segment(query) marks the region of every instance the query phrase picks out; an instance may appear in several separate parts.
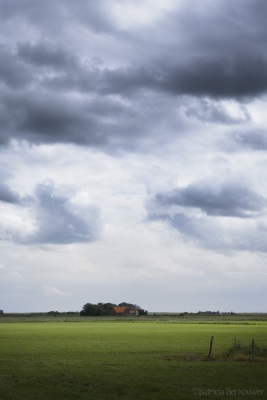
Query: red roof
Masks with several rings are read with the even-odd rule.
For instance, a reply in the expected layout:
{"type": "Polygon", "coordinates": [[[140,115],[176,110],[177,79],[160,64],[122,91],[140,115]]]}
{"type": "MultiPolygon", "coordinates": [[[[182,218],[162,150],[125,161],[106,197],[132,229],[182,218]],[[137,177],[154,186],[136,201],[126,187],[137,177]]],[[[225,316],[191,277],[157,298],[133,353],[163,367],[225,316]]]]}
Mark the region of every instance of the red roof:
{"type": "Polygon", "coordinates": [[[124,313],[124,311],[128,308],[124,306],[125,307],[113,307],[114,311],[117,313],[124,313]]]}

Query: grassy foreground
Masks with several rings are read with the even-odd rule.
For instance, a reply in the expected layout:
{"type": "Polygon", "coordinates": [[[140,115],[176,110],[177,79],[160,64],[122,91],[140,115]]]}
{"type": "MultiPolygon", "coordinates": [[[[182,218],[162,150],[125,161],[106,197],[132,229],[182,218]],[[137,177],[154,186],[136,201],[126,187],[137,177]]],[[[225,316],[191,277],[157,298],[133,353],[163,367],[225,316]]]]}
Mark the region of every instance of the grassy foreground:
{"type": "Polygon", "coordinates": [[[267,344],[267,323],[261,321],[233,323],[178,323],[174,321],[147,321],[137,319],[133,321],[123,319],[119,321],[102,320],[82,323],[76,322],[0,322],[0,399],[29,400],[33,399],[58,400],[89,399],[96,400],[109,399],[154,400],[193,399],[200,398],[217,399],[221,397],[237,399],[265,399],[267,395],[267,364],[265,359],[243,360],[224,359],[220,356],[231,346],[234,336],[247,343],[254,339],[257,344],[267,344]],[[210,335],[215,336],[211,361],[205,360],[209,350],[210,335]]]}

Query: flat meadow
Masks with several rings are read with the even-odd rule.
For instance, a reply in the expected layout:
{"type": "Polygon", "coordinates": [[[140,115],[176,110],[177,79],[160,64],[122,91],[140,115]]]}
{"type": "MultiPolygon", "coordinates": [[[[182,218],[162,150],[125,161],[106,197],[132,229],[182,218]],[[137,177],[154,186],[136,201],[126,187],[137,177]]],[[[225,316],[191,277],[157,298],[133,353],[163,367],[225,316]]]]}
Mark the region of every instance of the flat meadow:
{"type": "Polygon", "coordinates": [[[266,357],[245,357],[229,358],[226,353],[235,338],[243,342],[250,342],[253,338],[258,345],[267,344],[267,320],[254,318],[211,319],[199,318],[186,319],[166,317],[112,318],[28,318],[13,318],[1,317],[0,322],[0,399],[30,400],[34,399],[57,400],[90,399],[94,400],[111,399],[151,400],[160,399],[169,400],[205,398],[212,399],[222,397],[237,399],[267,399],[267,364],[266,357]],[[210,336],[214,336],[212,355],[208,358],[210,336]]]}

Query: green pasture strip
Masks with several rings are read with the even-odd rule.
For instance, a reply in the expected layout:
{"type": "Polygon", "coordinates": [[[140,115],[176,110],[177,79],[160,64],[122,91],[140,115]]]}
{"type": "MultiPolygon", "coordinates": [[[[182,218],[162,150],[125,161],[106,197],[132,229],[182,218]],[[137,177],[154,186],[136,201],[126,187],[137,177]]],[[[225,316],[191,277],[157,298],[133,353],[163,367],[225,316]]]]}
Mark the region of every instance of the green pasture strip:
{"type": "Polygon", "coordinates": [[[242,313],[230,315],[231,314],[194,314],[186,313],[188,314],[178,313],[150,313],[149,315],[137,317],[125,317],[121,316],[117,317],[112,316],[92,317],[83,317],[76,313],[69,314],[67,313],[57,313],[53,314],[49,313],[11,313],[7,314],[0,314],[0,324],[4,322],[84,322],[101,322],[105,321],[116,322],[134,322],[138,323],[143,322],[163,322],[184,324],[193,323],[223,323],[238,324],[242,323],[247,324],[262,322],[267,322],[267,313],[242,313]]]}
{"type": "MultiPolygon", "coordinates": [[[[208,354],[210,337],[214,335],[213,358],[230,348],[234,336],[243,342],[249,342],[253,339],[260,344],[267,344],[267,323],[241,324],[231,324],[211,323],[193,324],[157,322],[134,322],[127,319],[117,322],[104,320],[84,323],[71,322],[65,323],[54,322],[44,323],[4,323],[0,323],[0,399],[28,400],[35,399],[63,400],[80,399],[118,399],[143,400],[158,399],[170,400],[177,399],[195,399],[194,388],[201,390],[252,389],[264,390],[262,399],[267,397],[267,362],[198,361],[193,361],[195,356],[208,354]],[[188,354],[194,356],[190,362],[172,356],[188,354]]],[[[227,398],[245,398],[236,394],[232,397],[228,395],[227,398]]]]}

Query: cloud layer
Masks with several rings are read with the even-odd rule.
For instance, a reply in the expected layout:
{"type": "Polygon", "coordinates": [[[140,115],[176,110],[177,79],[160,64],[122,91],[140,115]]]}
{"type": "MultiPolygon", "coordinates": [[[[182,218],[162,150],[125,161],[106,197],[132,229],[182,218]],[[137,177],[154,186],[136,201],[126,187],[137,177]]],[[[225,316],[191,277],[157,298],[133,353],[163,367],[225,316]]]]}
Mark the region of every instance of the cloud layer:
{"type": "Polygon", "coordinates": [[[116,303],[127,301],[155,310],[187,310],[232,308],[262,310],[264,287],[266,280],[267,185],[264,180],[266,165],[267,31],[265,18],[267,5],[260,0],[204,0],[200,3],[192,0],[144,0],[141,7],[135,0],[102,0],[91,2],[65,0],[38,2],[31,0],[0,0],[0,181],[0,230],[1,260],[0,271],[4,282],[0,289],[5,299],[2,308],[16,311],[19,303],[23,311],[35,303],[37,309],[78,308],[87,302],[110,301],[116,303]],[[248,292],[259,296],[254,302],[247,298],[248,292]],[[228,291],[227,297],[221,286],[222,282],[228,291]]]}
{"type": "MultiPolygon", "coordinates": [[[[135,30],[133,26],[121,26],[121,12],[128,7],[138,10],[130,0],[123,7],[116,1],[109,2],[108,13],[106,0],[99,1],[98,5],[86,5],[79,1],[75,6],[69,2],[59,1],[52,9],[50,3],[37,8],[34,1],[26,1],[24,7],[2,0],[0,5],[3,25],[8,33],[12,24],[18,24],[18,35],[3,36],[0,47],[1,113],[3,123],[1,127],[1,143],[8,143],[12,138],[37,143],[52,143],[65,142],[101,146],[114,145],[128,148],[129,141],[140,141],[140,130],[144,136],[154,135],[155,124],[161,123],[164,115],[163,129],[169,129],[166,121],[172,120],[175,106],[181,96],[207,97],[214,99],[251,99],[266,92],[267,86],[266,60],[264,6],[261,2],[237,1],[234,5],[229,1],[220,1],[213,5],[208,0],[199,8],[192,1],[179,3],[179,8],[163,12],[155,19],[135,30]],[[154,111],[153,115],[142,108],[148,103],[154,111]],[[72,28],[84,37],[77,43],[77,33],[72,34],[72,28]],[[172,105],[166,109],[164,103],[172,98],[172,105]],[[93,43],[86,52],[86,41],[93,43]],[[26,27],[34,33],[28,38],[26,27]],[[247,30],[248,25],[258,27],[247,30]],[[163,106],[164,114],[159,111],[163,106]]],[[[178,114],[174,122],[179,129],[183,122],[178,114]]],[[[151,5],[149,1],[144,12],[149,13],[151,5]]],[[[217,119],[216,111],[211,111],[211,118],[217,119]]],[[[197,108],[189,113],[199,114],[197,108]]]]}

